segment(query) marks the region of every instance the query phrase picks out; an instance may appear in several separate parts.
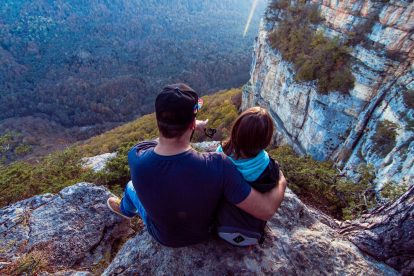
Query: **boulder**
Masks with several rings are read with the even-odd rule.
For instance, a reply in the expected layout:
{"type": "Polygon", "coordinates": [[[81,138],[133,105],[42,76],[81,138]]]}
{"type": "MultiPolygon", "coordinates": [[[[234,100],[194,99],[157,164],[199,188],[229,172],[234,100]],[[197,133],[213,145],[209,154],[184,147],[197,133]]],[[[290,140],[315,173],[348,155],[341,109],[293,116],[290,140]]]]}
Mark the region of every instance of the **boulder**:
{"type": "Polygon", "coordinates": [[[99,155],[91,157],[87,157],[82,159],[83,165],[85,168],[89,168],[93,170],[94,172],[98,172],[103,171],[108,161],[116,157],[117,153],[115,152],[113,153],[106,153],[99,155]]]}
{"type": "Polygon", "coordinates": [[[379,207],[368,214],[363,215],[358,219],[341,223],[339,232],[364,252],[389,265],[397,269],[404,275],[414,275],[414,186],[411,186],[408,191],[395,201],[391,202],[379,207]]]}
{"type": "Polygon", "coordinates": [[[191,144],[194,149],[201,152],[215,152],[217,148],[220,144],[220,141],[203,141],[205,142],[193,143],[191,144]]]}
{"type": "Polygon", "coordinates": [[[217,238],[212,239],[203,243],[183,248],[170,248],[160,245],[145,230],[139,231],[134,237],[129,223],[111,212],[106,205],[106,199],[112,195],[106,188],[87,183],[80,183],[64,189],[56,195],[48,194],[36,196],[16,203],[0,210],[0,275],[18,274],[59,275],[90,275],[103,273],[104,275],[169,274],[195,274],[199,275],[236,274],[250,275],[271,274],[294,275],[298,274],[315,275],[325,274],[358,275],[398,275],[397,271],[386,264],[391,265],[406,275],[412,275],[412,242],[413,238],[412,221],[414,187],[396,201],[379,208],[355,221],[339,222],[305,205],[288,188],[284,200],[277,213],[269,222],[265,242],[258,246],[247,248],[237,248],[217,238]]]}
{"type": "Polygon", "coordinates": [[[105,267],[110,260],[111,255],[115,254],[120,241],[132,233],[128,225],[122,218],[112,213],[106,206],[106,199],[112,195],[106,188],[100,187],[87,183],[81,183],[64,189],[56,195],[48,194],[33,197],[13,204],[0,210],[0,261],[4,262],[3,269],[8,269],[8,264],[12,265],[26,258],[29,263],[33,260],[42,261],[42,266],[53,272],[62,269],[97,269],[101,266],[105,267]]]}
{"type": "Polygon", "coordinates": [[[115,258],[103,274],[108,275],[194,275],[226,275],[230,274],[251,275],[273,274],[286,275],[319,275],[323,274],[344,275],[399,275],[396,271],[364,254],[354,245],[342,236],[334,229],[338,224],[317,211],[306,207],[288,188],[285,199],[277,213],[268,223],[267,238],[262,245],[249,248],[238,248],[216,239],[197,245],[181,248],[167,248],[154,241],[146,231],[141,232],[125,243],[115,258]],[[333,223],[330,227],[324,223],[333,223]]]}
{"type": "MultiPolygon", "coordinates": [[[[100,172],[104,170],[106,165],[109,161],[117,156],[117,155],[116,151],[112,153],[106,153],[91,157],[88,157],[82,158],[82,164],[84,168],[88,168],[92,169],[95,173],[100,172]]],[[[220,144],[220,142],[218,141],[205,141],[207,142],[192,143],[192,147],[196,150],[203,152],[214,152],[220,144]]]]}

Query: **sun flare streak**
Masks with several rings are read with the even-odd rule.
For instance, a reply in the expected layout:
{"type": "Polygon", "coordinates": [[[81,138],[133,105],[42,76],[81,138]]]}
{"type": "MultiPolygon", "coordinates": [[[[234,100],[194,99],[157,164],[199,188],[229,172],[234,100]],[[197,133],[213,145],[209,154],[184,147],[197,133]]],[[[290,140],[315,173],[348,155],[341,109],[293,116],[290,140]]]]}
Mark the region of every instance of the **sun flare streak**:
{"type": "Polygon", "coordinates": [[[247,23],[246,24],[244,31],[243,37],[245,37],[249,29],[253,16],[257,6],[259,0],[254,0],[251,8],[247,23]]]}

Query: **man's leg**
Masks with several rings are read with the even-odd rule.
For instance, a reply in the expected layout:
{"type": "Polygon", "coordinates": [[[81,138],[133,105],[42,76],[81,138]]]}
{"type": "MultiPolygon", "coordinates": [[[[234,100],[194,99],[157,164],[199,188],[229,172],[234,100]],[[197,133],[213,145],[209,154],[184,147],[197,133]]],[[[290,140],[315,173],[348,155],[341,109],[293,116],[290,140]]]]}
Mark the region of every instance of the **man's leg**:
{"type": "Polygon", "coordinates": [[[146,225],[147,216],[146,212],[136,192],[132,183],[132,181],[129,181],[125,189],[123,198],[122,199],[120,204],[120,208],[122,213],[129,217],[132,217],[138,214],[146,225]]]}
{"type": "Polygon", "coordinates": [[[112,197],[108,199],[108,205],[112,211],[126,217],[131,218],[135,216],[135,215],[139,215],[144,223],[147,224],[147,215],[145,210],[133,186],[132,181],[129,181],[125,189],[123,197],[121,201],[117,198],[112,197]]]}

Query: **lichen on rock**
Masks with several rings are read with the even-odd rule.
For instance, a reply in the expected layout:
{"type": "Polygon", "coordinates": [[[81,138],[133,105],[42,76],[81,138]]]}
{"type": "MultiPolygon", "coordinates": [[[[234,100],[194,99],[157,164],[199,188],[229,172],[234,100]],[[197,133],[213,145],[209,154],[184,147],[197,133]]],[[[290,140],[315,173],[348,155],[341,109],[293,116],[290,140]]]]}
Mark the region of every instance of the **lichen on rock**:
{"type": "Polygon", "coordinates": [[[81,183],[66,188],[56,195],[47,194],[33,197],[13,204],[0,210],[0,249],[0,260],[6,260],[10,262],[16,261],[32,252],[42,252],[48,268],[53,272],[62,268],[69,269],[77,269],[85,267],[89,269],[103,260],[109,262],[114,249],[119,241],[131,234],[131,230],[124,221],[109,210],[106,205],[106,200],[111,194],[107,189],[87,183],[81,183]]]}
{"type": "Polygon", "coordinates": [[[225,275],[229,274],[240,275],[261,275],[265,274],[284,275],[297,275],[301,274],[312,275],[330,274],[353,275],[399,275],[395,270],[363,254],[355,245],[343,238],[332,228],[322,222],[335,224],[334,220],[328,219],[318,212],[307,207],[288,189],[281,207],[268,224],[267,235],[264,244],[250,248],[240,248],[234,247],[221,240],[215,239],[204,243],[182,248],[167,248],[154,241],[146,231],[139,233],[125,244],[108,268],[104,271],[104,275],[175,275],[225,275]]]}
{"type": "Polygon", "coordinates": [[[132,233],[128,222],[109,211],[105,203],[106,199],[112,194],[105,188],[86,183],[80,183],[64,189],[56,195],[47,194],[30,198],[16,203],[0,210],[0,274],[25,273],[68,275],[86,275],[102,273],[106,275],[126,275],[149,274],[161,275],[180,274],[214,275],[231,274],[245,275],[282,274],[296,275],[305,273],[312,275],[330,274],[353,275],[357,274],[372,275],[398,275],[397,271],[372,257],[385,261],[381,256],[391,256],[390,263],[406,275],[413,273],[409,256],[413,253],[409,243],[414,236],[409,230],[413,208],[414,186],[395,202],[377,210],[371,216],[367,214],[363,219],[344,223],[337,221],[318,211],[303,204],[291,190],[287,189],[284,201],[273,218],[269,221],[265,242],[258,246],[247,248],[236,248],[217,238],[196,245],[180,248],[171,248],[160,245],[145,230],[141,230],[130,239],[132,233]],[[397,225],[403,225],[405,248],[403,253],[391,243],[387,243],[381,252],[374,248],[381,248],[381,240],[371,238],[383,235],[382,231],[398,231],[397,225]],[[402,267],[407,261],[410,267],[402,267]],[[127,240],[124,244],[119,240],[127,240]],[[392,223],[385,223],[391,219],[392,223]]]}

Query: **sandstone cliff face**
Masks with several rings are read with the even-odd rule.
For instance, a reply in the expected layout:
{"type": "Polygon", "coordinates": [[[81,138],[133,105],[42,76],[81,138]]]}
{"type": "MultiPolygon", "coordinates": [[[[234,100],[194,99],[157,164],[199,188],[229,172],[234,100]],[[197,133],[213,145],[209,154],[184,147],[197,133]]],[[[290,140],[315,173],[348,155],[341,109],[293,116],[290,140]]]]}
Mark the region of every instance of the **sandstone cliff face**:
{"type": "Polygon", "coordinates": [[[359,164],[373,164],[376,170],[378,189],[386,182],[413,184],[414,180],[414,111],[404,100],[404,95],[414,88],[414,4],[410,1],[371,1],[356,0],[352,1],[311,1],[317,4],[324,21],[316,27],[331,37],[338,36],[343,41],[365,25],[369,25],[364,42],[351,47],[352,69],[355,80],[355,87],[346,95],[334,92],[327,95],[318,94],[315,84],[311,82],[300,83],[295,81],[293,65],[283,60],[278,51],[270,47],[267,38],[269,32],[277,26],[281,10],[267,10],[266,17],[273,20],[263,20],[254,49],[254,58],[251,70],[251,79],[244,89],[242,109],[259,104],[269,109],[277,125],[277,142],[291,144],[300,154],[309,154],[319,160],[331,159],[350,176],[354,176],[359,164]],[[379,128],[386,122],[395,123],[396,136],[390,146],[391,150],[384,153],[377,149],[382,146],[375,142],[379,128]]]}

